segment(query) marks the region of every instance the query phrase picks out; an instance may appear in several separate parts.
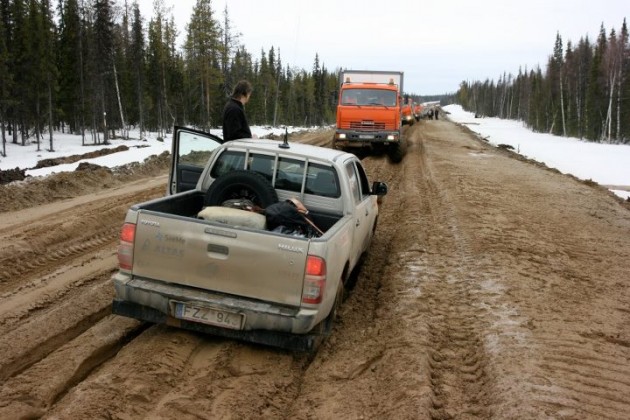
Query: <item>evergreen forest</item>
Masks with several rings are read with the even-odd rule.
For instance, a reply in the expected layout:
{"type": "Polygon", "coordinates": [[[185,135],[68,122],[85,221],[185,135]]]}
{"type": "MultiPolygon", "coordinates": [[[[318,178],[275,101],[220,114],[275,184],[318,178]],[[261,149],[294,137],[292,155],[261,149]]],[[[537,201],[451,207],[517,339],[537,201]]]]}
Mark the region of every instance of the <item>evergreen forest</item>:
{"type": "Polygon", "coordinates": [[[630,144],[630,49],[628,29],[624,18],[620,32],[613,29],[607,32],[602,23],[597,39],[594,43],[587,37],[582,37],[576,45],[568,41],[565,48],[561,35],[557,34],[552,54],[548,57],[545,73],[540,68],[519,70],[518,75],[504,74],[497,81],[491,80],[468,82],[462,82],[454,100],[462,105],[465,110],[472,112],[479,117],[485,116],[519,120],[535,131],[573,137],[596,142],[619,143],[630,144]]]}
{"type": "Polygon", "coordinates": [[[147,21],[141,14],[137,2],[105,0],[59,0],[55,5],[49,0],[0,0],[0,134],[3,146],[0,153],[6,155],[6,141],[19,144],[48,142],[47,149],[54,150],[54,132],[82,134],[84,144],[104,144],[114,136],[126,137],[130,128],[138,129],[142,135],[148,131],[162,133],[170,132],[175,124],[207,129],[220,126],[223,107],[237,81],[248,78],[255,90],[246,110],[251,125],[320,125],[333,123],[337,91],[337,72],[328,72],[315,53],[311,71],[283,65],[280,50],[261,51],[255,56],[239,43],[239,36],[230,20],[228,8],[219,13],[213,9],[211,0],[197,0],[191,18],[182,35],[184,45],[178,45],[178,28],[162,0],[154,0],[153,16],[147,21]]]}

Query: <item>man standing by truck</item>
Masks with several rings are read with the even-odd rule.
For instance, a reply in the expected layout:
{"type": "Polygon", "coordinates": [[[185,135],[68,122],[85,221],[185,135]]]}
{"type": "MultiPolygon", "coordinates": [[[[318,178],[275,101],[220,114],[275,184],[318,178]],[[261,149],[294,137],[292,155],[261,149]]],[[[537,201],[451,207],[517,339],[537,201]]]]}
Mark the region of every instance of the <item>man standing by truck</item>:
{"type": "Polygon", "coordinates": [[[244,106],[249,100],[251,96],[253,88],[250,82],[246,80],[240,80],[234,88],[231,98],[227,102],[224,108],[223,115],[223,139],[226,141],[244,138],[257,138],[257,136],[253,136],[249,127],[245,113],[244,106]]]}

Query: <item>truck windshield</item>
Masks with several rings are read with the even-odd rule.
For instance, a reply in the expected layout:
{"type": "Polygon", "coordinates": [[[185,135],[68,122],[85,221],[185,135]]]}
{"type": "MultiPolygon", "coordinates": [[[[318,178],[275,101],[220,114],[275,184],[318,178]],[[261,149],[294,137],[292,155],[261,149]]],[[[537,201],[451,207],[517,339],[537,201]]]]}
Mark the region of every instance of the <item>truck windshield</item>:
{"type": "Polygon", "coordinates": [[[342,91],[341,102],[342,105],[382,106],[396,106],[396,99],[397,95],[396,91],[377,89],[346,89],[342,91]]]}

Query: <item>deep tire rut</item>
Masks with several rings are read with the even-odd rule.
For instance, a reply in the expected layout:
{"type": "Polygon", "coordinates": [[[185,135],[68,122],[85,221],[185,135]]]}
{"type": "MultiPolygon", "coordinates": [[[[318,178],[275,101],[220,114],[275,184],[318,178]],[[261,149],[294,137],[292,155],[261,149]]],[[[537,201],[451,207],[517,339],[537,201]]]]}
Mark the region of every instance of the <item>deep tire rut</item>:
{"type": "Polygon", "coordinates": [[[486,371],[487,356],[484,345],[484,311],[473,306],[476,300],[472,293],[475,287],[478,269],[475,264],[475,259],[464,236],[459,231],[459,222],[451,210],[454,207],[445,188],[440,187],[432,173],[432,159],[428,158],[424,142],[429,141],[421,130],[415,130],[410,150],[415,158],[420,160],[420,173],[415,177],[414,185],[418,198],[416,217],[422,227],[419,244],[425,252],[417,256],[414,262],[407,262],[422,268],[419,285],[421,292],[429,301],[427,317],[429,340],[428,358],[429,372],[432,394],[430,417],[435,420],[458,418],[490,418],[491,414],[488,409],[492,386],[486,371]]]}

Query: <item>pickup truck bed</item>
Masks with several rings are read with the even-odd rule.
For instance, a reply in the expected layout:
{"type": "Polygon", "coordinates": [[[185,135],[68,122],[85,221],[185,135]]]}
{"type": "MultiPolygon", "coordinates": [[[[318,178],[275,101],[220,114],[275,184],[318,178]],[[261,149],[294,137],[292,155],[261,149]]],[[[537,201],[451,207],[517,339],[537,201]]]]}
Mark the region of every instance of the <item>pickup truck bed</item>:
{"type": "MultiPolygon", "coordinates": [[[[168,198],[170,199],[160,198],[132,206],[131,210],[142,211],[150,211],[162,214],[167,214],[192,218],[197,219],[197,215],[204,207],[204,193],[194,190],[184,193],[168,198]]],[[[309,212],[309,215],[316,225],[324,232],[328,231],[335,223],[341,219],[342,215],[314,210],[309,212]]]]}

